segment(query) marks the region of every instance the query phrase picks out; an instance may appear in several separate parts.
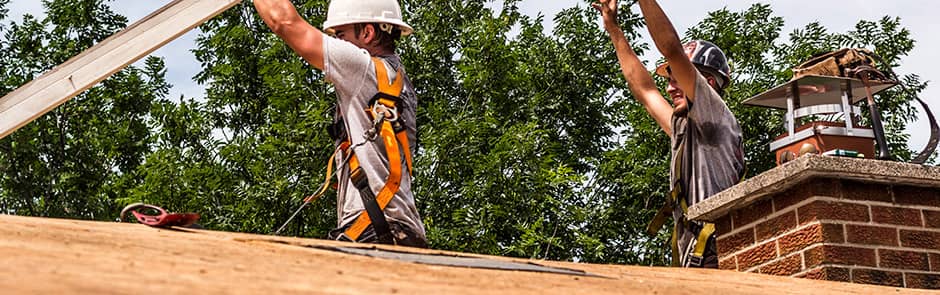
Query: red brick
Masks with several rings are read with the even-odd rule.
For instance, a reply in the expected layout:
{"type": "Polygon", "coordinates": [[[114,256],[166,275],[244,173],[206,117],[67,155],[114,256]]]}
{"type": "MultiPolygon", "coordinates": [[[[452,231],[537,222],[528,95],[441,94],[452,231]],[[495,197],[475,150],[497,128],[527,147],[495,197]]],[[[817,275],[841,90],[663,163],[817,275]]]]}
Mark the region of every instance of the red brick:
{"type": "Polygon", "coordinates": [[[795,209],[782,215],[758,224],[756,228],[757,241],[763,241],[774,237],[796,228],[797,224],[795,209]]]}
{"type": "Polygon", "coordinates": [[[841,181],[832,179],[815,179],[798,184],[789,190],[777,195],[773,199],[775,211],[782,211],[807,199],[816,196],[824,196],[837,198],[841,197],[841,181]]]}
{"type": "Polygon", "coordinates": [[[903,287],[903,274],[899,272],[893,272],[869,269],[852,269],[852,283],[870,284],[899,287],[903,287]]]}
{"type": "Polygon", "coordinates": [[[819,200],[800,207],[797,212],[800,224],[805,224],[809,222],[820,220],[839,220],[846,221],[869,222],[869,210],[867,205],[845,203],[832,201],[823,201],[819,200]]]}
{"type": "Polygon", "coordinates": [[[845,268],[827,266],[814,269],[808,272],[797,277],[801,278],[832,281],[850,282],[851,278],[849,269],[845,268]]]}
{"type": "Polygon", "coordinates": [[[745,208],[735,210],[732,214],[733,226],[735,229],[742,228],[760,219],[769,215],[773,212],[773,205],[771,199],[767,199],[753,203],[745,208]]]}
{"type": "Polygon", "coordinates": [[[792,188],[786,191],[777,194],[772,197],[773,205],[775,211],[781,211],[786,210],[795,205],[809,198],[813,197],[808,191],[800,185],[797,185],[792,188]]]}
{"type": "Polygon", "coordinates": [[[918,205],[940,207],[940,189],[934,188],[913,187],[907,186],[901,186],[899,187],[895,187],[895,199],[897,203],[907,205],[918,205]]]}
{"type": "Polygon", "coordinates": [[[888,203],[892,203],[893,201],[891,186],[882,184],[876,184],[853,181],[847,180],[843,180],[842,183],[843,193],[842,197],[845,199],[873,201],[888,203]]]}
{"type": "Polygon", "coordinates": [[[878,254],[880,258],[880,268],[902,269],[909,270],[929,271],[929,260],[927,253],[920,252],[902,251],[883,249],[879,249],[878,254]]]}
{"type": "Polygon", "coordinates": [[[851,225],[845,225],[847,242],[849,243],[869,245],[892,246],[899,246],[898,231],[896,228],[871,226],[851,225]]]}
{"type": "Polygon", "coordinates": [[[782,276],[789,276],[801,271],[802,269],[802,255],[797,254],[778,260],[760,268],[759,273],[766,274],[782,276]]]}
{"type": "Polygon", "coordinates": [[[809,193],[810,196],[824,196],[837,198],[842,197],[843,192],[842,183],[841,179],[823,178],[810,181],[803,186],[809,193]]]}
{"type": "Polygon", "coordinates": [[[844,238],[842,225],[834,224],[818,223],[792,233],[778,239],[781,255],[787,255],[794,252],[806,249],[816,244],[827,243],[844,243],[844,238]]]}
{"type": "Polygon", "coordinates": [[[728,233],[733,231],[732,221],[730,215],[725,215],[716,220],[715,223],[716,230],[715,235],[720,236],[728,233]]]}
{"type": "Polygon", "coordinates": [[[724,237],[717,238],[717,249],[719,257],[729,255],[755,244],[754,233],[753,229],[749,229],[738,233],[724,237]]]}
{"type": "Polygon", "coordinates": [[[925,222],[925,226],[929,228],[936,228],[940,229],[940,211],[935,211],[925,210],[923,211],[925,222]]]}
{"type": "Polygon", "coordinates": [[[931,267],[931,271],[936,272],[940,272],[940,254],[932,253],[929,254],[929,259],[931,267]]]}
{"type": "Polygon", "coordinates": [[[886,224],[910,226],[920,227],[924,225],[921,217],[921,211],[917,209],[877,206],[872,206],[871,210],[872,214],[872,220],[877,223],[886,224]]]}
{"type": "Polygon", "coordinates": [[[917,248],[931,250],[937,250],[940,246],[940,232],[917,231],[907,230],[900,230],[900,234],[901,246],[904,247],[917,248]]]}
{"type": "Polygon", "coordinates": [[[830,264],[864,266],[875,267],[876,263],[875,250],[844,246],[824,245],[809,249],[804,252],[805,263],[807,268],[811,268],[817,266],[830,264]]]}
{"type": "Polygon", "coordinates": [[[906,273],[905,276],[906,288],[931,289],[940,289],[940,275],[934,274],[926,274],[910,273],[906,273]]]}
{"type": "Polygon", "coordinates": [[[775,242],[769,242],[737,255],[738,261],[738,268],[742,271],[746,271],[753,267],[767,262],[777,258],[777,248],[775,242]]]}
{"type": "Polygon", "coordinates": [[[736,257],[731,257],[731,258],[719,260],[719,269],[724,270],[732,270],[736,271],[738,270],[737,266],[736,257]]]}

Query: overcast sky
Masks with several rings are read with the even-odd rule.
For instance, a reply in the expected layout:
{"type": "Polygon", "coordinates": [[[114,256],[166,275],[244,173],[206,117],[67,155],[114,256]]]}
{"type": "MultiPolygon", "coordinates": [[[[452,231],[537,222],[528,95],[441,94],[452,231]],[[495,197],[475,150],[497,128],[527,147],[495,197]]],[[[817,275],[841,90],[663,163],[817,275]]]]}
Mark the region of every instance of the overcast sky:
{"type": "MultiPolygon", "coordinates": [[[[899,74],[916,73],[932,83],[920,97],[929,103],[934,112],[940,114],[940,70],[935,67],[940,64],[940,40],[933,35],[940,30],[940,18],[936,15],[940,8],[940,2],[933,0],[901,0],[895,1],[873,0],[843,0],[839,1],[799,0],[771,1],[741,0],[709,1],[695,1],[693,5],[689,5],[690,1],[659,1],[665,11],[681,34],[704,18],[707,12],[723,8],[733,11],[741,11],[758,2],[770,3],[775,15],[785,18],[784,35],[813,21],[818,21],[832,32],[844,32],[854,27],[858,20],[877,20],[886,15],[900,17],[903,26],[909,29],[917,43],[910,56],[902,59],[902,65],[898,70],[899,74]]],[[[194,47],[195,33],[191,32],[154,53],[165,58],[167,65],[167,79],[175,86],[171,93],[171,99],[184,95],[188,97],[202,97],[205,89],[190,80],[201,69],[190,50],[194,47]]],[[[520,5],[521,11],[529,15],[544,15],[546,29],[549,33],[553,27],[552,19],[559,10],[577,5],[587,6],[586,1],[572,0],[523,0],[520,5]]],[[[115,0],[110,2],[117,12],[128,17],[132,23],[171,1],[169,0],[151,0],[145,1],[115,0]]],[[[8,20],[19,20],[24,13],[42,15],[41,0],[12,0],[8,7],[10,11],[8,20]]],[[[913,132],[910,146],[918,151],[926,144],[929,134],[929,125],[923,119],[907,127],[909,132],[913,132]]],[[[658,54],[650,54],[645,60],[655,60],[659,58],[658,54]]],[[[649,43],[648,34],[643,35],[649,43]]]]}

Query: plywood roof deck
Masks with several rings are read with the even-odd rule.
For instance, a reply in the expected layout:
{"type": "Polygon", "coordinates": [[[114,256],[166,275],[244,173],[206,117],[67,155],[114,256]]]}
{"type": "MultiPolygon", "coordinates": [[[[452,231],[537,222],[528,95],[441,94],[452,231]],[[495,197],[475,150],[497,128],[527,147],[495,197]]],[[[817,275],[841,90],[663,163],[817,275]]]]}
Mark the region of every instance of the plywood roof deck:
{"type": "Polygon", "coordinates": [[[702,270],[633,266],[580,264],[567,262],[535,261],[389,246],[380,248],[418,253],[458,255],[582,270],[600,277],[438,266],[360,256],[313,248],[310,246],[373,247],[366,245],[319,240],[207,231],[181,231],[150,228],[139,224],[98,222],[22,217],[0,215],[0,289],[5,294],[312,294],[597,294],[776,294],[919,294],[927,291],[790,278],[715,270],[702,270]]]}

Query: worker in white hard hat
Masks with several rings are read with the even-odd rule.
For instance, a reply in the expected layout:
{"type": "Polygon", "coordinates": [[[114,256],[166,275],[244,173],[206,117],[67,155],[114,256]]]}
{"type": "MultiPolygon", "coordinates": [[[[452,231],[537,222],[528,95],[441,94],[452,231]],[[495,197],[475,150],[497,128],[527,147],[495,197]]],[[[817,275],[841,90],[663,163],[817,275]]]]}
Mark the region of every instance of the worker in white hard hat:
{"type": "Polygon", "coordinates": [[[311,25],[301,17],[289,0],[254,0],[254,6],[267,25],[299,55],[315,68],[324,71],[326,79],[334,85],[338,97],[334,123],[328,130],[336,145],[335,161],[339,180],[337,198],[337,228],[330,233],[330,239],[358,242],[394,244],[417,247],[427,247],[425,229],[416,207],[412,188],[412,156],[415,151],[417,97],[399,56],[395,53],[397,40],[412,33],[414,29],[403,21],[399,3],[395,0],[332,0],[322,31],[311,25]]]}

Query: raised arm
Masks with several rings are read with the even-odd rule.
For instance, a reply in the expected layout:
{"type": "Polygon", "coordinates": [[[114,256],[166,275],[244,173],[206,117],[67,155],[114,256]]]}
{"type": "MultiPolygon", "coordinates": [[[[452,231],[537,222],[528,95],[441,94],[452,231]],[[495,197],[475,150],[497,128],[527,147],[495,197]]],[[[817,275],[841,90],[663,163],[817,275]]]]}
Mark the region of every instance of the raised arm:
{"type": "Polygon", "coordinates": [[[646,21],[648,29],[657,48],[666,59],[669,65],[671,75],[676,81],[679,87],[685,94],[689,101],[694,101],[695,97],[695,85],[697,70],[691,62],[685,52],[683,46],[673,25],[655,0],[639,0],[639,5],[646,21]]]}
{"type": "Polygon", "coordinates": [[[604,26],[610,37],[616,50],[623,74],[632,94],[645,108],[665,133],[671,134],[671,117],[673,113],[672,107],[657,88],[649,73],[639,59],[626,38],[617,20],[617,0],[598,0],[600,1],[591,5],[600,12],[603,18],[604,26]]]}
{"type": "Polygon", "coordinates": [[[306,22],[298,13],[292,3],[288,0],[254,0],[254,5],[259,14],[272,31],[287,43],[293,50],[310,64],[319,69],[324,70],[323,34],[320,30],[306,22]]]}

